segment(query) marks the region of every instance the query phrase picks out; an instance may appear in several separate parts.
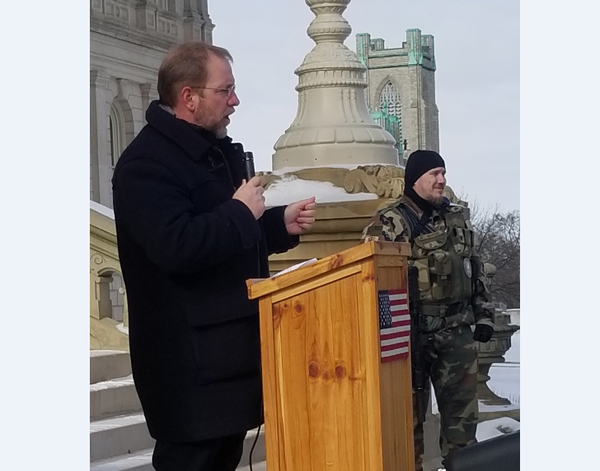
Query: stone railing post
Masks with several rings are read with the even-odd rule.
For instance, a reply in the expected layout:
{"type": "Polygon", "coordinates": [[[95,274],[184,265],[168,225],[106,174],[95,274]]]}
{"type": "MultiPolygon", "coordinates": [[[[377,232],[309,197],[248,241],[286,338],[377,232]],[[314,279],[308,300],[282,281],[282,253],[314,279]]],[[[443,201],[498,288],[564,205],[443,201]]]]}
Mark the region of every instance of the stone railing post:
{"type": "Polygon", "coordinates": [[[481,402],[486,405],[511,405],[510,401],[497,395],[488,387],[487,383],[490,379],[489,372],[491,366],[495,363],[503,363],[505,360],[504,356],[511,346],[511,337],[521,327],[510,324],[510,315],[505,313],[505,306],[495,309],[495,320],[494,333],[490,341],[486,343],[481,343],[477,342],[479,367],[478,378],[478,395],[481,402]]]}

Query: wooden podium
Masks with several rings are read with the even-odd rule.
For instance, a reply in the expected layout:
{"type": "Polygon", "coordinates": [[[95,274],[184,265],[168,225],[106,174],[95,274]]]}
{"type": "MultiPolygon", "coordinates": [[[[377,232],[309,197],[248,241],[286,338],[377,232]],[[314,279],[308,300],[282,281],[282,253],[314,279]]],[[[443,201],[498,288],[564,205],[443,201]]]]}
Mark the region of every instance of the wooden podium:
{"type": "Polygon", "coordinates": [[[413,425],[410,357],[405,319],[408,314],[407,287],[407,256],[411,253],[408,243],[368,242],[279,276],[261,280],[247,280],[249,298],[259,298],[267,471],[414,471],[413,425]],[[389,326],[390,310],[395,319],[404,319],[400,328],[389,326]]]}

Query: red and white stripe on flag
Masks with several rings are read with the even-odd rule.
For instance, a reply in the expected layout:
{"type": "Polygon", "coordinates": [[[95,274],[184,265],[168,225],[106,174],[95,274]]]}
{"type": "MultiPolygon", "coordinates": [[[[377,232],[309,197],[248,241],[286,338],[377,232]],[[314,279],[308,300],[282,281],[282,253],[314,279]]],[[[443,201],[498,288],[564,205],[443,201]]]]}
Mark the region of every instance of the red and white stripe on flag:
{"type": "Polygon", "coordinates": [[[410,334],[410,316],[408,304],[407,289],[397,289],[395,290],[386,290],[378,291],[379,316],[380,332],[380,342],[381,362],[387,362],[408,357],[410,334]]]}

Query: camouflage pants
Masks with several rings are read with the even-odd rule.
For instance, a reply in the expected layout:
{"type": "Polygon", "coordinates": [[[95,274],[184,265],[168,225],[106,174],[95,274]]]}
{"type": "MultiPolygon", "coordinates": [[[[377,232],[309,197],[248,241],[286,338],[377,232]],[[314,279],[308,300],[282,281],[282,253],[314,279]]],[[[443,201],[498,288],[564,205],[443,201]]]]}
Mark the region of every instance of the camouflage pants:
{"type": "MultiPolygon", "coordinates": [[[[456,449],[474,443],[478,418],[477,385],[477,352],[471,329],[467,325],[429,333],[429,342],[425,349],[424,360],[434,388],[441,420],[440,435],[440,447],[443,458],[456,449]]],[[[416,410],[413,410],[416,471],[422,470],[424,447],[423,423],[418,422],[416,410]]],[[[430,390],[428,385],[426,393],[429,402],[430,390]]],[[[413,406],[417,402],[413,394],[413,406]]]]}

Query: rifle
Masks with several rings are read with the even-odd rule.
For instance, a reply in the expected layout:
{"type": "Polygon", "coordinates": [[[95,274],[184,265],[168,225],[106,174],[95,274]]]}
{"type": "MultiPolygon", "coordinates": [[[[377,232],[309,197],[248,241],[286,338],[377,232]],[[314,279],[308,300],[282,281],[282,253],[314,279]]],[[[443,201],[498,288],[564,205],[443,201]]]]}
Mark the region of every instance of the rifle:
{"type": "Polygon", "coordinates": [[[411,321],[411,346],[412,368],[412,383],[416,398],[416,404],[417,418],[420,423],[424,423],[427,409],[428,385],[429,378],[424,366],[423,335],[421,325],[421,321],[418,284],[418,268],[409,266],[408,271],[409,309],[411,321]]]}

